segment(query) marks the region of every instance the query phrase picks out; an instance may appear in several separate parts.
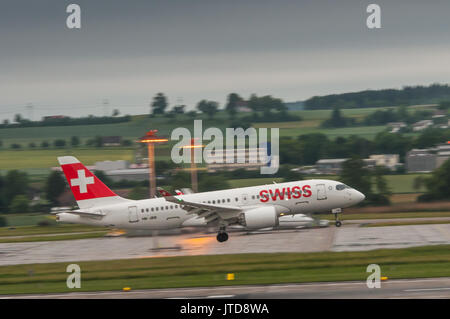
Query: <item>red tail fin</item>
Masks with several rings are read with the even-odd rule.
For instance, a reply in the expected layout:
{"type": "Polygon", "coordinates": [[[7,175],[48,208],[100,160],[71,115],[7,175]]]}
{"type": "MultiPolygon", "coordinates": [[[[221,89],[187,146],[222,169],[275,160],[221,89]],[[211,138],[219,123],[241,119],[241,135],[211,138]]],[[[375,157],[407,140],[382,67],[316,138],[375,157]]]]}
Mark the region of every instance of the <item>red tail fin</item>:
{"type": "MultiPolygon", "coordinates": [[[[95,199],[105,198],[126,200],[117,195],[102,182],[77,159],[71,156],[66,156],[62,157],[58,157],[59,164],[60,164],[73,194],[79,206],[86,206],[90,207],[99,204],[99,201],[95,201],[95,199]],[[85,203],[90,205],[85,205],[81,203],[85,203]]],[[[102,204],[109,202],[107,201],[101,200],[102,204]]]]}

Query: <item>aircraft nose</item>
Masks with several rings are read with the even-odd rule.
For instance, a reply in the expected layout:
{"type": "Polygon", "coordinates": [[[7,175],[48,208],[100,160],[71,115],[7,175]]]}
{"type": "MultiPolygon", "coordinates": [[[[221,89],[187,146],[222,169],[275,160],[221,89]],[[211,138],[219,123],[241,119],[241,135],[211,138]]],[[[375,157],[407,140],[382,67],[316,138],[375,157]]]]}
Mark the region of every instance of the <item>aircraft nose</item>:
{"type": "Polygon", "coordinates": [[[364,194],[360,192],[355,190],[355,194],[354,197],[358,203],[363,201],[365,199],[365,195],[364,194]]]}

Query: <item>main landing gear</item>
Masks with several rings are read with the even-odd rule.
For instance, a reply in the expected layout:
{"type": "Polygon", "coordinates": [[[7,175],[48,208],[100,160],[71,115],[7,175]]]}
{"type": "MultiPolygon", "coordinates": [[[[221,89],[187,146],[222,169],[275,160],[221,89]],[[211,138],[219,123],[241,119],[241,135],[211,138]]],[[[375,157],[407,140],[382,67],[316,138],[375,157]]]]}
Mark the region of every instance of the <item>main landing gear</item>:
{"type": "Polygon", "coordinates": [[[222,242],[224,242],[228,240],[228,234],[226,232],[226,227],[224,226],[220,226],[218,234],[216,238],[217,238],[217,241],[222,242]]]}
{"type": "Polygon", "coordinates": [[[339,219],[338,213],[339,215],[342,211],[342,209],[340,208],[335,208],[337,209],[332,209],[332,214],[334,214],[335,218],[335,223],[336,227],[340,227],[342,226],[342,222],[339,219]]]}

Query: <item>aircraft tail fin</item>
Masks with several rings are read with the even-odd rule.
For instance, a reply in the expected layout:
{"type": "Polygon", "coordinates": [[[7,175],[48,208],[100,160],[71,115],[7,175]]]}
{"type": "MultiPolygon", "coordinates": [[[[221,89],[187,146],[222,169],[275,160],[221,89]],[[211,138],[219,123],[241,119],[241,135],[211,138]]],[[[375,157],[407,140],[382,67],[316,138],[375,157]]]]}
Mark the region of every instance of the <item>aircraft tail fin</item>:
{"type": "Polygon", "coordinates": [[[103,206],[120,202],[130,201],[117,195],[101,181],[75,157],[71,156],[58,157],[59,163],[66,178],[70,188],[80,209],[84,209],[99,206],[103,206]]]}

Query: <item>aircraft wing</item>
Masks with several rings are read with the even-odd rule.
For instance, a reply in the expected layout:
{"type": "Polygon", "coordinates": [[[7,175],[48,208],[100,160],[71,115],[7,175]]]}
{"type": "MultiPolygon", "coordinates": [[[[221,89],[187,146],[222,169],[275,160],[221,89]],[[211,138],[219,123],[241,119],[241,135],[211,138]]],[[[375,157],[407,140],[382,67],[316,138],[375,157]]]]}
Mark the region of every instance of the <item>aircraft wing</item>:
{"type": "Polygon", "coordinates": [[[218,219],[227,220],[233,219],[238,217],[241,212],[243,211],[240,207],[223,205],[208,204],[186,201],[180,198],[177,198],[174,196],[163,197],[168,201],[179,205],[190,214],[194,214],[198,216],[198,218],[204,218],[207,224],[214,221],[218,219]]]}

